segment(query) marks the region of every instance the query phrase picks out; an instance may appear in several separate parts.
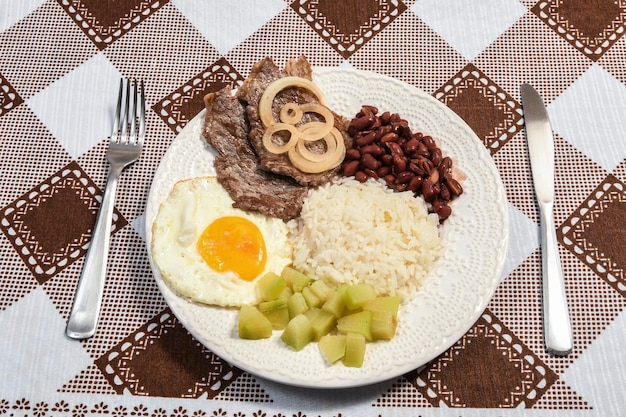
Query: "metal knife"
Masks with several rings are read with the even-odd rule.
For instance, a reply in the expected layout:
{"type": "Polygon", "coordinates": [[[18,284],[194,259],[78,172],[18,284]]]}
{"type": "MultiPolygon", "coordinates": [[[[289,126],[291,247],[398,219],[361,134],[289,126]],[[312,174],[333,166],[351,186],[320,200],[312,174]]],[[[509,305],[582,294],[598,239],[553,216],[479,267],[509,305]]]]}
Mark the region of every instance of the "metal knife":
{"type": "Polygon", "coordinates": [[[548,353],[556,355],[568,355],[572,349],[572,332],[557,241],[553,216],[554,194],[554,148],[553,133],[545,106],[541,98],[532,86],[523,83],[521,90],[525,126],[535,193],[539,204],[541,225],[541,238],[544,342],[548,353]]]}

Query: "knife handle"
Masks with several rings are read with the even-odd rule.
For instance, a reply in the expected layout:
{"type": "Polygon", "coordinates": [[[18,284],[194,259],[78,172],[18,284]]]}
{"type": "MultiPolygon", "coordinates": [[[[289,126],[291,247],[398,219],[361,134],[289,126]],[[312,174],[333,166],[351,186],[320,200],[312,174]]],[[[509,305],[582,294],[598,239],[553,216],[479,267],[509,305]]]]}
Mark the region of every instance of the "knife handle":
{"type": "Polygon", "coordinates": [[[555,355],[568,355],[572,349],[572,332],[565,290],[564,281],[553,217],[553,202],[540,202],[542,262],[543,309],[544,321],[544,339],[547,351],[555,355]]]}

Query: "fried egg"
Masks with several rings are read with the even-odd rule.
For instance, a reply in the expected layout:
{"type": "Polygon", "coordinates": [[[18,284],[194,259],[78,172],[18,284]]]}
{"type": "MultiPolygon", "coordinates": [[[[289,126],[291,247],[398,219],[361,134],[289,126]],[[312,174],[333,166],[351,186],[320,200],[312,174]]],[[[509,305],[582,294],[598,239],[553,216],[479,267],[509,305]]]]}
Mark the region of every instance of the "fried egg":
{"type": "Polygon", "coordinates": [[[282,220],[254,212],[250,212],[231,207],[233,201],[215,177],[199,177],[181,181],[175,184],[170,194],[160,207],[152,226],[152,257],[164,280],[179,294],[199,303],[223,306],[239,306],[260,301],[255,282],[266,273],[270,271],[280,274],[283,268],[292,262],[292,248],[288,238],[287,226],[282,220]]]}

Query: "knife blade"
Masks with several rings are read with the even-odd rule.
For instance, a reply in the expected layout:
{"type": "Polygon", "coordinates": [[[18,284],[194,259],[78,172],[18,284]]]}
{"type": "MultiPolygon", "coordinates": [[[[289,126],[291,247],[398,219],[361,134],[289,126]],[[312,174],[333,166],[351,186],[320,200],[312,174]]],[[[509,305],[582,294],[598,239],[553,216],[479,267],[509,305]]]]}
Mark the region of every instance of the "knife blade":
{"type": "Polygon", "coordinates": [[[539,207],[541,227],[542,279],[542,299],[544,342],[548,352],[555,355],[568,355],[572,350],[572,332],[564,284],[564,279],[559,254],[553,215],[553,211],[555,195],[554,188],[554,142],[553,133],[547,111],[542,99],[533,87],[528,84],[523,84],[520,89],[521,93],[526,133],[534,188],[539,207]]]}

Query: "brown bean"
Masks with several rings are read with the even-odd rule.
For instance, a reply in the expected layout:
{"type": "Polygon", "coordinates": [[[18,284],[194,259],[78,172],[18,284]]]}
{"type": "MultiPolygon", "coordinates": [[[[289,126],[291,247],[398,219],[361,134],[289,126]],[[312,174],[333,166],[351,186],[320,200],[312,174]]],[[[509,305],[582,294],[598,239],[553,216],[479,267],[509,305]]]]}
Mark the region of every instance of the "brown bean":
{"type": "Polygon", "coordinates": [[[412,164],[414,164],[412,171],[417,173],[417,174],[425,176],[425,175],[429,175],[434,166],[430,160],[420,155],[418,158],[410,160],[412,164]]]}
{"type": "Polygon", "coordinates": [[[364,115],[364,116],[357,118],[353,119],[350,124],[350,127],[354,129],[354,130],[358,132],[361,131],[368,129],[375,121],[375,116],[371,115],[364,115]]]}
{"type": "Polygon", "coordinates": [[[438,169],[434,168],[430,171],[428,179],[435,184],[439,182],[439,173],[438,169]]]}
{"type": "Polygon", "coordinates": [[[423,142],[419,142],[419,143],[418,147],[416,151],[417,155],[424,157],[429,157],[430,155],[430,153],[427,147],[423,142]]]}
{"type": "Polygon", "coordinates": [[[379,179],[379,177],[375,171],[375,170],[370,169],[368,168],[364,168],[363,171],[367,176],[375,179],[379,179]]]}
{"type": "Polygon", "coordinates": [[[378,141],[387,134],[392,132],[391,127],[392,126],[384,125],[386,126],[381,126],[376,129],[376,140],[378,141]]]}
{"type": "Polygon", "coordinates": [[[402,125],[398,132],[399,136],[405,140],[411,139],[412,135],[412,133],[411,128],[407,125],[402,125]]]}
{"type": "Polygon", "coordinates": [[[361,155],[366,154],[371,154],[375,156],[379,156],[386,152],[385,151],[384,148],[381,147],[375,143],[372,143],[366,146],[365,146],[360,149],[360,153],[361,155]]]}
{"type": "Polygon", "coordinates": [[[407,163],[406,158],[400,155],[394,155],[393,158],[393,167],[394,171],[396,174],[401,172],[406,171],[407,165],[407,163]]]}
{"type": "Polygon", "coordinates": [[[357,171],[359,167],[360,161],[358,160],[351,160],[343,165],[342,171],[344,176],[351,177],[349,176],[354,176],[357,171]]]}
{"type": "Polygon", "coordinates": [[[406,132],[405,127],[408,127],[408,122],[405,120],[403,120],[402,119],[395,122],[392,122],[392,131],[398,134],[399,135],[405,132],[406,132]]]}
{"type": "Polygon", "coordinates": [[[441,184],[441,190],[439,194],[439,197],[444,201],[448,201],[451,199],[451,195],[449,189],[445,184],[441,184]]]}
{"type": "Polygon", "coordinates": [[[379,177],[384,177],[392,172],[392,170],[390,166],[382,165],[384,166],[380,166],[376,171],[379,177]]]}
{"type": "Polygon", "coordinates": [[[380,119],[382,124],[385,125],[389,124],[391,115],[389,111],[387,111],[382,114],[381,113],[380,119]]]}
{"type": "Polygon", "coordinates": [[[436,197],[437,193],[435,192],[435,188],[434,184],[429,180],[427,179],[423,181],[422,188],[422,194],[425,200],[429,202],[433,200],[436,197]]]}
{"type": "Polygon", "coordinates": [[[397,142],[398,140],[398,135],[395,133],[391,132],[386,134],[380,138],[380,142],[383,144],[389,142],[397,142]]]}
{"type": "Polygon", "coordinates": [[[435,167],[439,166],[443,158],[441,149],[439,148],[435,148],[430,150],[430,158],[432,162],[435,167]]]}
{"type": "Polygon", "coordinates": [[[427,135],[422,138],[422,141],[426,146],[429,150],[431,150],[437,147],[437,146],[434,140],[431,136],[427,135]]]}
{"type": "Polygon", "coordinates": [[[414,152],[418,149],[420,144],[419,140],[415,139],[410,139],[405,143],[404,148],[405,153],[410,154],[414,152]]]}
{"type": "MultiPolygon", "coordinates": [[[[386,154],[388,150],[384,147],[379,145],[376,145],[377,147],[374,152],[372,152],[377,158],[382,159],[382,157],[386,154]]],[[[382,160],[381,161],[382,163],[382,160]]]]}
{"type": "Polygon", "coordinates": [[[436,214],[439,216],[440,220],[444,220],[448,218],[451,214],[452,210],[451,207],[446,204],[446,203],[436,199],[433,203],[433,210],[434,208],[436,214]]]}
{"type": "Polygon", "coordinates": [[[360,147],[362,147],[368,145],[373,142],[376,138],[376,131],[372,131],[364,135],[355,139],[355,143],[360,147]]]}
{"type": "Polygon", "coordinates": [[[408,190],[409,190],[415,193],[418,192],[423,183],[423,179],[421,176],[415,175],[410,181],[407,186],[408,190]]]}
{"type": "Polygon", "coordinates": [[[401,146],[395,142],[387,142],[385,145],[387,146],[393,156],[402,156],[405,154],[404,153],[401,146]]]}
{"type": "Polygon", "coordinates": [[[363,183],[367,181],[368,177],[366,173],[362,171],[357,171],[355,174],[355,179],[360,182],[363,183]]]}
{"type": "Polygon", "coordinates": [[[445,177],[448,172],[449,174],[452,165],[452,161],[451,158],[446,156],[447,157],[444,157],[439,165],[438,170],[439,170],[440,178],[444,178],[445,177]]]}
{"type": "Polygon", "coordinates": [[[378,112],[378,110],[376,107],[369,105],[363,105],[361,108],[362,113],[366,115],[371,115],[375,116],[378,112]]]}
{"type": "Polygon", "coordinates": [[[411,181],[414,176],[415,178],[415,174],[409,171],[404,171],[396,174],[396,183],[399,184],[407,184],[411,181]]]}
{"type": "Polygon", "coordinates": [[[363,166],[369,169],[374,170],[378,169],[381,165],[382,163],[378,160],[371,154],[369,153],[364,153],[361,158],[361,162],[363,166]]]}
{"type": "Polygon", "coordinates": [[[361,155],[360,151],[358,149],[354,148],[351,148],[346,150],[346,159],[351,160],[360,159],[361,155]]]}
{"type": "Polygon", "coordinates": [[[393,156],[390,154],[386,153],[381,156],[381,162],[385,165],[387,166],[391,166],[393,163],[393,156]]]}
{"type": "Polygon", "coordinates": [[[400,121],[401,119],[400,115],[397,113],[392,113],[390,116],[390,122],[392,123],[400,121]]]}
{"type": "Polygon", "coordinates": [[[460,183],[455,179],[451,177],[447,177],[445,181],[445,183],[450,191],[451,194],[455,196],[459,196],[463,193],[463,189],[460,183]]]}
{"type": "Polygon", "coordinates": [[[390,185],[394,184],[396,176],[392,174],[387,174],[389,175],[385,175],[383,178],[386,182],[389,186],[390,185]]]}
{"type": "Polygon", "coordinates": [[[427,173],[422,169],[422,168],[418,161],[414,159],[412,159],[409,163],[408,169],[418,175],[423,176],[427,173]]]}
{"type": "Polygon", "coordinates": [[[443,184],[438,183],[434,183],[433,188],[433,190],[435,194],[435,196],[437,196],[439,195],[441,190],[441,185],[443,184]]]}

